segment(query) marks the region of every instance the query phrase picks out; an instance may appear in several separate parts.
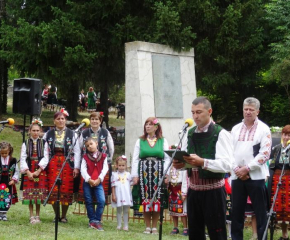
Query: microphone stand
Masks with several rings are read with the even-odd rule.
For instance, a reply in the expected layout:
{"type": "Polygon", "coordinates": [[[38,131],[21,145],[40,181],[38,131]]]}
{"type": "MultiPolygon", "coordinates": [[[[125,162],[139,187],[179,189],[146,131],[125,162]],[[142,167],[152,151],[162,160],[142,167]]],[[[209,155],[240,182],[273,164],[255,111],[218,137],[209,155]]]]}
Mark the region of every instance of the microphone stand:
{"type": "MultiPolygon", "coordinates": [[[[274,210],[274,208],[277,196],[279,191],[282,184],[282,177],[284,176],[285,160],[284,158],[283,163],[283,165],[279,179],[276,189],[273,199],[273,202],[270,210],[268,214],[268,218],[267,223],[263,236],[262,240],[266,240],[267,236],[267,233],[269,225],[270,225],[270,240],[273,240],[274,231],[275,225],[276,213],[274,210]]],[[[288,153],[284,156],[289,159],[288,153]]],[[[283,154],[282,152],[282,148],[281,150],[281,154],[283,154]]]]}
{"type": "Polygon", "coordinates": [[[161,189],[161,193],[160,200],[161,198],[160,207],[160,215],[159,232],[159,240],[163,239],[162,238],[162,234],[163,218],[163,213],[164,209],[163,206],[162,195],[164,194],[162,190],[162,184],[167,173],[169,169],[172,164],[174,158],[178,149],[178,146],[180,146],[183,139],[187,130],[187,128],[185,128],[182,130],[182,134],[183,133],[177,146],[177,147],[173,153],[171,158],[170,163],[167,168],[164,172],[162,178],[159,180],[157,188],[154,193],[149,205],[147,206],[150,208],[152,207],[153,203],[154,200],[160,188],[161,189]]]}
{"type": "Polygon", "coordinates": [[[78,133],[78,137],[76,139],[74,143],[69,149],[68,155],[66,157],[65,161],[64,161],[60,170],[50,191],[48,195],[43,204],[43,206],[46,206],[47,203],[56,185],[57,185],[58,190],[57,191],[57,199],[55,203],[53,204],[56,206],[55,221],[55,240],[57,240],[58,234],[58,225],[60,214],[60,188],[62,184],[62,181],[60,176],[66,164],[69,160],[69,158],[73,151],[75,145],[80,135],[80,132],[76,132],[78,133]]]}
{"type": "Polygon", "coordinates": [[[0,130],[0,134],[1,133],[5,126],[3,123],[2,126],[0,130]]]}

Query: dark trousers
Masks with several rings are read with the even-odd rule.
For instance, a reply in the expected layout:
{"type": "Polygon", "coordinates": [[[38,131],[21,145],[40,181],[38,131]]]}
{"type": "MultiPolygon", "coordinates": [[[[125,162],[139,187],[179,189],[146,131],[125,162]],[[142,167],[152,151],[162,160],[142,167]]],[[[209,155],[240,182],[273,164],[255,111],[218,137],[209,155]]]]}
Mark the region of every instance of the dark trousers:
{"type": "Polygon", "coordinates": [[[205,240],[205,226],[207,226],[209,236],[211,240],[227,240],[226,221],[226,195],[225,188],[223,187],[218,189],[203,191],[197,191],[190,189],[188,190],[187,201],[188,224],[189,236],[189,240],[205,240]]]}
{"type": "Polygon", "coordinates": [[[257,225],[258,240],[262,240],[265,229],[267,222],[267,210],[266,208],[267,200],[265,188],[265,179],[259,180],[254,180],[250,179],[243,181],[238,179],[232,181],[232,218],[231,235],[233,240],[243,240],[244,221],[245,215],[245,210],[247,202],[247,197],[249,196],[251,200],[255,215],[256,215],[257,225]]]}

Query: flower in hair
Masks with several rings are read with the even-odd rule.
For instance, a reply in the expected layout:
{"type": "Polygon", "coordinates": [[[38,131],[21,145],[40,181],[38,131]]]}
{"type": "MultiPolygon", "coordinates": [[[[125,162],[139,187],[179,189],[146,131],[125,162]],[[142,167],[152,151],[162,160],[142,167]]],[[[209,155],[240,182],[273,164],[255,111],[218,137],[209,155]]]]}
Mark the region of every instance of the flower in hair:
{"type": "Polygon", "coordinates": [[[104,112],[99,112],[102,117],[104,114],[104,112]]]}
{"type": "Polygon", "coordinates": [[[160,123],[158,119],[156,118],[151,122],[155,125],[159,125],[160,123]]]}
{"type": "Polygon", "coordinates": [[[63,108],[61,108],[60,112],[63,113],[67,118],[69,115],[69,113],[63,108]]]}
{"type": "Polygon", "coordinates": [[[40,118],[36,118],[32,120],[32,124],[36,124],[40,126],[41,128],[43,125],[43,124],[42,120],[38,119],[40,118]]]}

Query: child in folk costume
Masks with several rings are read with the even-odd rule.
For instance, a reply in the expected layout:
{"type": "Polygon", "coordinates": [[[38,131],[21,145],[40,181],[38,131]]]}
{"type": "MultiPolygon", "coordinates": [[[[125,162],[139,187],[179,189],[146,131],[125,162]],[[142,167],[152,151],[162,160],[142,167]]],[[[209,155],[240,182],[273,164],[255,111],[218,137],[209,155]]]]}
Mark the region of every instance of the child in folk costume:
{"type": "Polygon", "coordinates": [[[127,159],[125,155],[118,157],[116,160],[117,171],[112,173],[111,184],[112,182],[112,202],[111,204],[113,208],[117,207],[117,229],[119,230],[121,229],[122,221],[121,219],[122,215],[122,211],[123,213],[123,217],[124,225],[123,230],[128,231],[129,210],[130,208],[133,204],[131,190],[131,186],[130,188],[132,181],[131,175],[130,173],[126,171],[127,165],[127,159]]]}
{"type": "Polygon", "coordinates": [[[22,203],[29,206],[30,218],[30,224],[40,223],[40,204],[44,201],[47,196],[48,192],[48,182],[46,170],[43,169],[47,166],[40,163],[47,162],[49,157],[48,146],[45,140],[39,138],[40,134],[42,131],[42,121],[39,119],[34,119],[31,124],[29,128],[29,132],[30,138],[26,140],[23,144],[21,149],[20,166],[20,171],[24,174],[23,181],[23,199],[22,203]],[[36,213],[34,217],[33,211],[33,207],[34,203],[36,207],[36,213]],[[45,161],[40,161],[43,159],[45,161]]]}
{"type": "Polygon", "coordinates": [[[0,153],[1,157],[0,166],[0,220],[7,221],[7,212],[10,208],[12,204],[16,204],[14,203],[18,202],[17,193],[15,185],[18,181],[19,177],[19,171],[17,161],[16,159],[12,157],[13,149],[13,148],[10,144],[10,143],[5,142],[1,142],[0,145],[0,153]]]}
{"type": "Polygon", "coordinates": [[[188,186],[187,175],[187,171],[178,170],[171,166],[168,178],[169,184],[168,191],[169,189],[169,207],[170,215],[172,216],[174,227],[171,233],[173,235],[177,234],[179,233],[178,224],[178,217],[181,217],[181,220],[183,224],[183,231],[182,235],[184,236],[188,236],[187,219],[187,214],[186,199],[188,186]]]}
{"type": "Polygon", "coordinates": [[[104,189],[102,183],[106,174],[108,170],[107,155],[98,151],[98,145],[97,141],[93,138],[90,137],[85,140],[85,145],[87,152],[83,157],[81,165],[81,174],[84,179],[83,186],[83,192],[89,220],[89,227],[96,229],[100,231],[104,231],[101,223],[101,219],[103,212],[105,204],[105,198],[104,189]],[[93,196],[96,200],[97,206],[96,210],[94,210],[94,201],[93,196]]]}

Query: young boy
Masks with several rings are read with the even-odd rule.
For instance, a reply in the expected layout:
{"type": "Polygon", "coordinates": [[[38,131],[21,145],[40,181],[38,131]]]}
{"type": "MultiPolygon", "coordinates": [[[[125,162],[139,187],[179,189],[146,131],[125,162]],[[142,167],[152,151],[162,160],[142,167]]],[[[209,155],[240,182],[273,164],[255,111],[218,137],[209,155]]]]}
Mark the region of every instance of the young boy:
{"type": "Polygon", "coordinates": [[[85,203],[87,209],[87,213],[89,220],[89,227],[96,229],[100,231],[104,231],[102,227],[101,220],[104,208],[105,202],[105,197],[104,190],[102,184],[101,184],[108,170],[107,155],[98,151],[98,144],[96,140],[92,138],[88,138],[85,142],[85,146],[88,152],[83,156],[81,167],[81,174],[84,179],[83,188],[85,203]],[[97,205],[96,211],[94,211],[94,198],[95,198],[97,205]]]}

